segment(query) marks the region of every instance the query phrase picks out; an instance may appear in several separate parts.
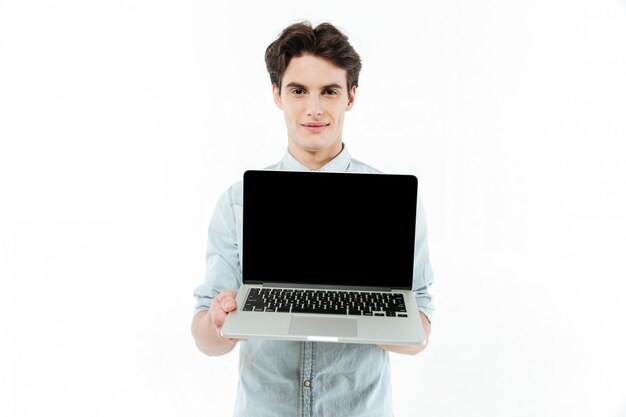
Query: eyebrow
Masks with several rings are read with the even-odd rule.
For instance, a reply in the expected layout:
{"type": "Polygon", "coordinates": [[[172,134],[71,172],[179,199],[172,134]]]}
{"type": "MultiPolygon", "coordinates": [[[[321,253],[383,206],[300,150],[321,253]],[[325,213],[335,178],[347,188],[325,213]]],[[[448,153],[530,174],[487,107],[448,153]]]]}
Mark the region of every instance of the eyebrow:
{"type": "MultiPolygon", "coordinates": [[[[307,89],[305,86],[296,82],[291,82],[286,85],[286,87],[292,87],[296,88],[307,89]]],[[[342,86],[338,84],[335,83],[327,85],[323,86],[322,85],[322,89],[332,89],[330,88],[338,89],[342,89],[342,86]]]]}

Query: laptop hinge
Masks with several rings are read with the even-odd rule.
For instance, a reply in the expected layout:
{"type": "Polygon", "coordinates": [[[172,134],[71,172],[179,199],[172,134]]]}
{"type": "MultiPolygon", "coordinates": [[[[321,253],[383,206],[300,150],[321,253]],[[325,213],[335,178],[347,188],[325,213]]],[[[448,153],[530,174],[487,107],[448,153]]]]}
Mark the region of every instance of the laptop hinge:
{"type": "Polygon", "coordinates": [[[326,289],[330,289],[360,291],[373,291],[390,292],[393,290],[389,287],[361,286],[346,286],[327,284],[328,285],[312,284],[280,283],[265,282],[261,284],[263,287],[282,288],[302,288],[319,289],[323,290],[326,289]]]}

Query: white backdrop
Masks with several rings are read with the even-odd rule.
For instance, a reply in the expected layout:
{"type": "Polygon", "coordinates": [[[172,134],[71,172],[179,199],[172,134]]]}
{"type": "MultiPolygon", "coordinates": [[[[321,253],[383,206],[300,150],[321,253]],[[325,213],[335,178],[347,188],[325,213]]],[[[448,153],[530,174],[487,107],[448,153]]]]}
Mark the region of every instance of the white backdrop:
{"type": "Polygon", "coordinates": [[[273,105],[263,51],[285,25],[307,17],[314,23],[327,20],[344,29],[364,61],[356,102],[345,123],[344,138],[353,156],[388,172],[417,174],[430,228],[436,310],[429,349],[414,357],[392,355],[394,398],[397,417],[626,416],[626,344],[625,329],[626,169],[626,4],[625,0],[444,1],[253,2],[77,0],[41,1],[0,0],[0,416],[230,416],[235,390],[238,353],[209,359],[196,349],[190,332],[194,288],[203,280],[207,225],[218,195],[247,168],[259,168],[277,161],[287,147],[282,113],[273,105]]]}

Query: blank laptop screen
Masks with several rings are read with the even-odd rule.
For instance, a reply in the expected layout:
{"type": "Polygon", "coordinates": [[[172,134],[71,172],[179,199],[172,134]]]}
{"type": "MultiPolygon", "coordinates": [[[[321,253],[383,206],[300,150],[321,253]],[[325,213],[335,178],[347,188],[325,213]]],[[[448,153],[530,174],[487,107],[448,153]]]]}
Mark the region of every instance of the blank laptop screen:
{"type": "Polygon", "coordinates": [[[410,289],[412,284],[417,196],[417,177],[410,175],[362,173],[346,173],[253,170],[244,172],[243,229],[242,267],[244,283],[292,283],[304,285],[378,287],[410,289]]]}

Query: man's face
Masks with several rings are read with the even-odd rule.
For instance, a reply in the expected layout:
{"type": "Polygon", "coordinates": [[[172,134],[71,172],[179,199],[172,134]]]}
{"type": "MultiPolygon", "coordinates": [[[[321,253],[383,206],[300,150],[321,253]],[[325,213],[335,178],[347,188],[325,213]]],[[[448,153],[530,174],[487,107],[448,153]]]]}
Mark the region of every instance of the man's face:
{"type": "Polygon", "coordinates": [[[288,133],[289,151],[302,162],[312,158],[318,160],[330,159],[338,154],[342,147],[342,129],[345,112],[352,108],[356,87],[347,91],[347,71],[320,57],[309,55],[305,55],[291,59],[283,75],[281,91],[273,85],[274,101],[279,108],[283,110],[288,133]]]}

